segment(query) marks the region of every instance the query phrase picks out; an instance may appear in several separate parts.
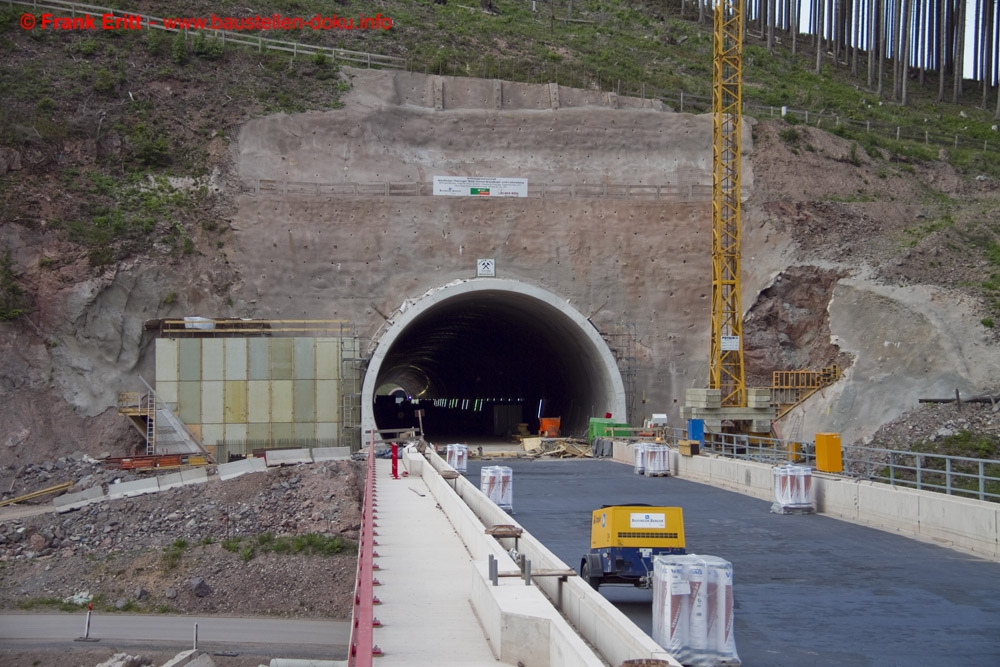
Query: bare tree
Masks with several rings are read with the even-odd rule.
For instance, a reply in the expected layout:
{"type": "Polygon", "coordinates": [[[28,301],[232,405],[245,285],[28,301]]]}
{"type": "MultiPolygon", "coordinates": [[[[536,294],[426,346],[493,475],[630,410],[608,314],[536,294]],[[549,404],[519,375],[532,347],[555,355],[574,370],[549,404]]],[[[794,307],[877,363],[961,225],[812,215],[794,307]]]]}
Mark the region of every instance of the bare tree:
{"type": "Polygon", "coordinates": [[[815,13],[814,20],[816,28],[815,32],[816,36],[815,45],[816,43],[816,51],[815,72],[817,75],[821,74],[822,68],[823,39],[824,23],[824,7],[823,0],[817,0],[816,5],[817,11],[815,13]]]}
{"type": "Polygon", "coordinates": [[[903,98],[903,92],[902,61],[904,60],[902,46],[902,40],[900,36],[903,21],[901,20],[903,0],[893,0],[892,7],[892,99],[896,100],[897,102],[903,98]]]}
{"type": "Polygon", "coordinates": [[[953,60],[954,64],[953,103],[958,104],[963,92],[963,80],[965,37],[965,2],[962,0],[957,1],[957,13],[954,32],[954,56],[953,60]]]}
{"type": "Polygon", "coordinates": [[[798,0],[791,0],[791,16],[790,27],[791,35],[792,53],[794,56],[797,52],[797,42],[799,31],[799,24],[800,18],[799,14],[800,6],[798,0]]]}
{"type": "Polygon", "coordinates": [[[853,34],[851,42],[851,75],[856,78],[858,75],[858,56],[862,22],[861,5],[861,0],[853,0],[851,7],[851,14],[850,19],[853,26],[853,34]]]}
{"type": "Polygon", "coordinates": [[[900,97],[902,105],[906,107],[908,100],[908,86],[909,76],[911,35],[913,31],[913,23],[912,19],[913,9],[913,0],[905,0],[901,17],[903,26],[900,50],[901,97],[900,97]]]}
{"type": "Polygon", "coordinates": [[[948,59],[948,48],[947,31],[946,27],[949,21],[949,8],[947,0],[937,0],[938,6],[938,34],[937,57],[937,67],[939,88],[937,101],[944,101],[945,89],[946,65],[948,59]]]}
{"type": "Polygon", "coordinates": [[[775,37],[774,33],[775,27],[775,20],[776,0],[768,0],[769,11],[769,19],[767,23],[767,48],[769,52],[773,52],[775,41],[775,37]]]}
{"type": "Polygon", "coordinates": [[[869,0],[868,5],[867,56],[868,54],[867,71],[867,85],[869,89],[873,87],[875,79],[875,66],[879,33],[878,31],[879,21],[878,2],[875,0],[869,0]]]}
{"type": "Polygon", "coordinates": [[[879,44],[877,49],[878,67],[878,73],[877,96],[882,97],[884,93],[885,63],[887,44],[887,29],[886,12],[887,0],[877,0],[879,7],[879,22],[878,26],[879,40],[879,44]]]}
{"type": "Polygon", "coordinates": [[[988,109],[988,99],[994,77],[996,62],[994,56],[994,49],[990,48],[994,40],[994,28],[996,5],[995,0],[984,0],[983,24],[982,75],[982,109],[988,109]]]}

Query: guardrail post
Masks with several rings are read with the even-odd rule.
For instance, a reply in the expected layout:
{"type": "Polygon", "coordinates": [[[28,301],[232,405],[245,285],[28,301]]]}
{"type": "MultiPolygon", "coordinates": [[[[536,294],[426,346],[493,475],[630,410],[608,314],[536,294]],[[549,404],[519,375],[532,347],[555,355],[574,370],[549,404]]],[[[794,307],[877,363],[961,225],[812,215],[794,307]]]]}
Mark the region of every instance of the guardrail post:
{"type": "Polygon", "coordinates": [[[530,559],[524,559],[524,577],[526,586],[531,586],[531,563],[530,559]]]}

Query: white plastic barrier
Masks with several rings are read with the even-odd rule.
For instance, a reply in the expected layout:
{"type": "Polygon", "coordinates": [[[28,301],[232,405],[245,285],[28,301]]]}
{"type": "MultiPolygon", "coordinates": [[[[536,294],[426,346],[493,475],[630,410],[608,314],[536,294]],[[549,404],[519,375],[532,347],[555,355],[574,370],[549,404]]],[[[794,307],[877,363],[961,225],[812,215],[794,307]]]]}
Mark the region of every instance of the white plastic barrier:
{"type": "Polygon", "coordinates": [[[488,466],[481,469],[480,489],[489,499],[502,509],[512,512],[513,481],[511,468],[503,466],[488,466]]]}
{"type": "Polygon", "coordinates": [[[467,473],[468,454],[468,447],[464,444],[448,444],[446,447],[446,462],[458,472],[463,473],[467,473]]]}
{"type": "Polygon", "coordinates": [[[634,453],[634,473],[637,475],[644,475],[645,471],[645,453],[648,443],[635,443],[632,445],[634,453]]]}
{"type": "Polygon", "coordinates": [[[799,513],[810,513],[815,511],[815,506],[811,471],[810,467],[787,464],[773,468],[774,501],[771,507],[771,512],[780,514],[799,513]]]}
{"type": "Polygon", "coordinates": [[[731,563],[719,557],[688,554],[687,555],[654,556],[653,607],[653,639],[686,667],[712,667],[740,665],[733,632],[734,622],[733,571],[731,563]]]}
{"type": "Polygon", "coordinates": [[[658,445],[648,444],[644,449],[644,474],[647,476],[664,476],[669,475],[670,471],[669,462],[669,448],[665,445],[658,445]]]}

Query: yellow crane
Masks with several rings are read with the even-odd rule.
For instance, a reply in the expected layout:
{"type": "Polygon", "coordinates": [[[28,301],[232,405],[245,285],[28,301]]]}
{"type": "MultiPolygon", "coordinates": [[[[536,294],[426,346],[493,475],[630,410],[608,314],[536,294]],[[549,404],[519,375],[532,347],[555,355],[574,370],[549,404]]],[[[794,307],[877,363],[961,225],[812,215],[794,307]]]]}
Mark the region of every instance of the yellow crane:
{"type": "Polygon", "coordinates": [[[714,15],[713,94],[713,239],[712,320],[709,388],[721,390],[722,407],[746,407],[747,403],[744,366],[740,275],[741,271],[741,168],[743,0],[716,0],[714,15]]]}

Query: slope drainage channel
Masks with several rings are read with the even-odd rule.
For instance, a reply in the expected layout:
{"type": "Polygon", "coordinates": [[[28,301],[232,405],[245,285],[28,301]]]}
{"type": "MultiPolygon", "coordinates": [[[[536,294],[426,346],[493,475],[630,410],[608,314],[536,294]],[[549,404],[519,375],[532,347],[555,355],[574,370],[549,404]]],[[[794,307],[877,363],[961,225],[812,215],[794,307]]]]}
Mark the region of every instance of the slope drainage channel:
{"type": "Polygon", "coordinates": [[[625,416],[625,391],[614,356],[594,326],[564,300],[543,289],[512,280],[478,279],[454,283],[431,292],[405,310],[381,337],[371,359],[362,388],[362,430],[407,428],[419,425],[416,410],[423,410],[423,428],[428,439],[504,437],[516,432],[520,423],[535,433],[541,418],[558,418],[562,435],[584,434],[591,416],[625,416]]]}

